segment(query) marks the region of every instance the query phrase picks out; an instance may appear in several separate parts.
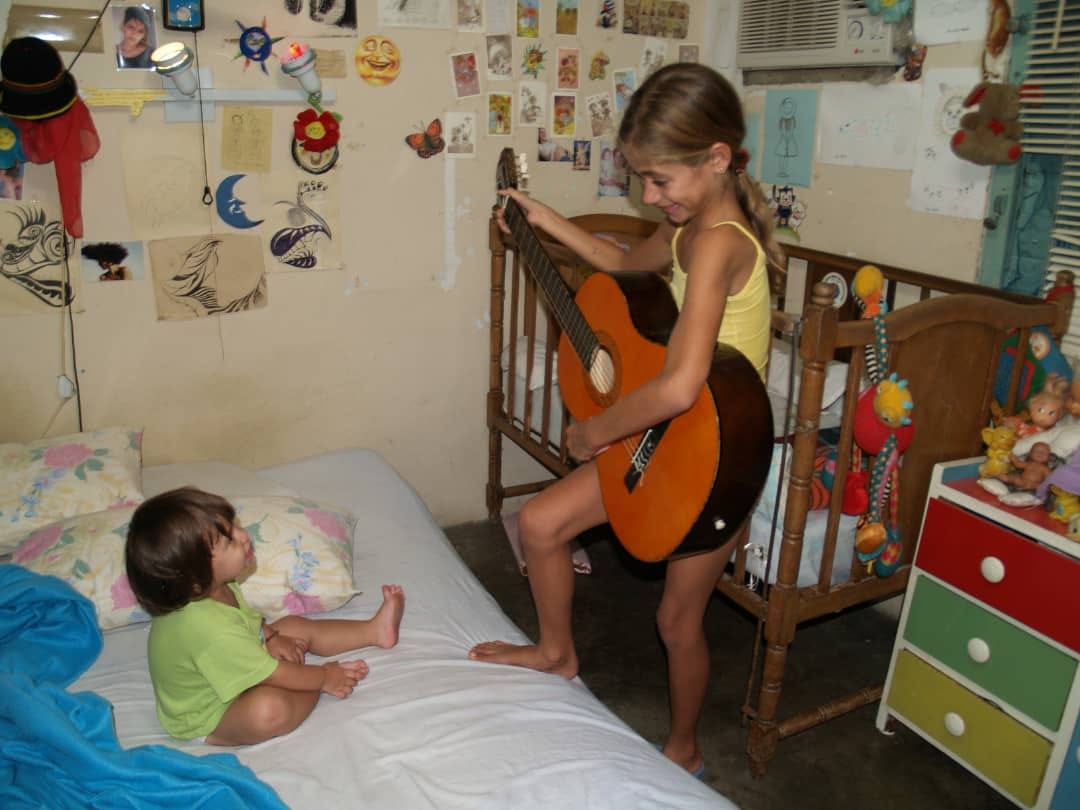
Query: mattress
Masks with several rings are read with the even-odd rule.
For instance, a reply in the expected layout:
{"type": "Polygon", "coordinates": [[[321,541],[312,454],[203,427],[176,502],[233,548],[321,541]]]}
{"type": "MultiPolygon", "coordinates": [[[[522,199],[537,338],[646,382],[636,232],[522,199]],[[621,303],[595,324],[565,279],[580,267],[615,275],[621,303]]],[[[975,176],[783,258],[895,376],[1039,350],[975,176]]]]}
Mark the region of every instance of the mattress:
{"type": "MultiPolygon", "coordinates": [[[[317,810],[359,806],[392,810],[530,808],[732,808],[733,804],[662,756],[592,695],[583,682],[526,670],[469,661],[467,651],[478,642],[491,639],[526,640],[462,562],[415,491],[377,454],[363,449],[331,453],[253,473],[226,464],[189,464],[145,469],[143,484],[146,495],[189,482],[234,497],[250,494],[297,494],[350,510],[357,518],[353,541],[354,575],[360,594],[343,607],[324,615],[367,618],[379,607],[382,583],[401,583],[406,590],[407,604],[397,648],[363,650],[371,672],[346,701],[323,695],[311,716],[294,733],[253,746],[230,749],[293,808],[317,810]]],[[[148,624],[107,631],[101,657],[70,689],[96,691],[112,703],[121,745],[162,744],[199,754],[222,750],[166,737],[157,722],[145,655],[148,624]]]]}

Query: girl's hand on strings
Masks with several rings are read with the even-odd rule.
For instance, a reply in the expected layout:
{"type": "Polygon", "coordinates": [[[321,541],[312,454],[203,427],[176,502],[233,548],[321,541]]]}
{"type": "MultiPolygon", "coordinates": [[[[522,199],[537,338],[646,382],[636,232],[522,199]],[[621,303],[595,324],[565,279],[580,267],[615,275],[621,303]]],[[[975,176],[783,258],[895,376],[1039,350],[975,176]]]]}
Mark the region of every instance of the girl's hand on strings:
{"type": "MultiPolygon", "coordinates": [[[[515,188],[498,189],[499,195],[513,199],[525,214],[527,222],[534,226],[542,226],[542,222],[552,210],[548,206],[533,199],[523,192],[515,188]]],[[[496,208],[495,213],[497,224],[504,233],[510,234],[511,232],[505,221],[505,207],[501,205],[496,208]]]]}

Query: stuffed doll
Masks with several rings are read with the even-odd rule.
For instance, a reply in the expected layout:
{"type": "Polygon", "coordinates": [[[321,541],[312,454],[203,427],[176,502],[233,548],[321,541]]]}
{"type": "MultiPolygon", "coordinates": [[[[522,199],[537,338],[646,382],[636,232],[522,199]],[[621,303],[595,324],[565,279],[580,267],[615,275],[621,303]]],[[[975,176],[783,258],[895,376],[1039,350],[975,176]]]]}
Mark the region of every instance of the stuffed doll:
{"type": "Polygon", "coordinates": [[[1001,83],[980,82],[963,101],[964,107],[977,107],[972,111],[964,114],[960,120],[960,127],[951,139],[951,149],[958,157],[980,165],[989,165],[1015,163],[1020,157],[1022,150],[1019,139],[1023,131],[1019,116],[1021,90],[1019,86],[1001,83]]]}
{"type": "Polygon", "coordinates": [[[1070,387],[1070,381],[1055,373],[1049,373],[1041,391],[1031,396],[1028,402],[1028,420],[1022,420],[1018,417],[1006,417],[1004,423],[1015,428],[1018,440],[1053,428],[1066,413],[1070,387]]]}

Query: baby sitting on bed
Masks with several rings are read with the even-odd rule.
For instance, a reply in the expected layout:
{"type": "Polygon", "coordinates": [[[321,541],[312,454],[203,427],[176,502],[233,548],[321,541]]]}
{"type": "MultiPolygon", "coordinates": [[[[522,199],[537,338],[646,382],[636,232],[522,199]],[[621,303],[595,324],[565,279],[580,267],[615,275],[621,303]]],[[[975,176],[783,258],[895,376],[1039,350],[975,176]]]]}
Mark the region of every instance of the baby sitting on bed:
{"type": "Polygon", "coordinates": [[[189,487],[162,493],[143,502],[133,513],[126,542],[126,568],[131,587],[142,606],[153,616],[148,643],[148,658],[159,720],[168,734],[181,739],[205,737],[207,743],[218,745],[248,745],[293,731],[312,711],[322,692],[345,699],[369,671],[364,660],[330,661],[317,665],[304,664],[306,653],[328,656],[372,645],[388,648],[396,645],[406,597],[399,585],[383,585],[383,604],[370,620],[323,619],[318,621],[290,615],[268,624],[245,600],[235,580],[255,561],[251,538],[237,522],[233,507],[222,497],[189,487]]]}

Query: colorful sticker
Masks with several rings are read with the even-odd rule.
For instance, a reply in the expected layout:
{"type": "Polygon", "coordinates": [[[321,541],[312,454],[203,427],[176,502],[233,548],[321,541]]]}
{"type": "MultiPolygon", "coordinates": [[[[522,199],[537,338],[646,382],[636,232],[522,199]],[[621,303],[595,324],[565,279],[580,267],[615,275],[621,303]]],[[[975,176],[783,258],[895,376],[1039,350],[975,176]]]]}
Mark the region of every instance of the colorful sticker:
{"type": "Polygon", "coordinates": [[[488,134],[494,136],[512,135],[512,94],[503,92],[488,93],[488,134]]]}
{"type": "Polygon", "coordinates": [[[450,54],[453,81],[456,99],[461,99],[480,95],[480,86],[476,53],[472,51],[450,54]]]}
{"type": "Polygon", "coordinates": [[[589,80],[602,80],[606,78],[606,68],[610,61],[610,57],[602,50],[596,52],[593,56],[590,63],[589,76],[589,80]]]}
{"type": "Polygon", "coordinates": [[[539,34],[539,0],[516,0],[516,30],[517,36],[525,38],[537,38],[539,34]]]}
{"type": "Polygon", "coordinates": [[[421,123],[421,131],[406,136],[404,140],[407,145],[416,152],[420,158],[429,158],[443,151],[445,144],[442,134],[442,125],[440,119],[436,118],[425,128],[421,123]]]}
{"type": "Polygon", "coordinates": [[[560,48],[557,51],[558,70],[557,75],[557,85],[559,89],[566,89],[577,90],[580,85],[579,77],[580,73],[580,51],[576,48],[560,48]]]}
{"type": "Polygon", "coordinates": [[[401,67],[401,53],[395,42],[380,34],[374,34],[366,37],[358,44],[354,56],[355,69],[362,80],[373,86],[384,86],[390,84],[398,77],[401,67]]]}
{"type": "Polygon", "coordinates": [[[266,28],[267,23],[264,15],[260,26],[245,27],[239,20],[235,21],[241,31],[238,42],[239,46],[239,52],[233,59],[244,58],[244,71],[253,62],[257,63],[263,72],[268,75],[268,71],[265,62],[273,55],[273,46],[285,37],[271,37],[266,28]]]}
{"type": "Polygon", "coordinates": [[[521,68],[524,75],[538,78],[540,71],[545,69],[546,65],[544,61],[546,53],[539,44],[528,46],[523,54],[521,68]]]}

